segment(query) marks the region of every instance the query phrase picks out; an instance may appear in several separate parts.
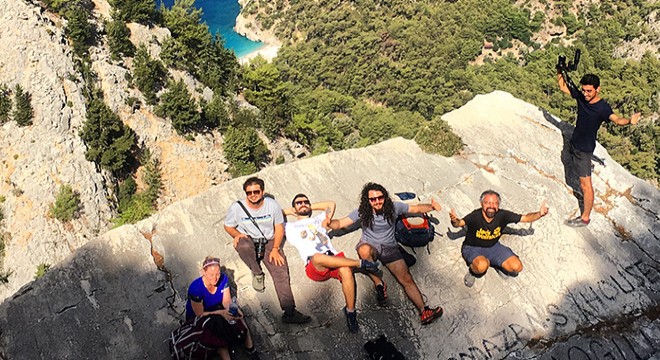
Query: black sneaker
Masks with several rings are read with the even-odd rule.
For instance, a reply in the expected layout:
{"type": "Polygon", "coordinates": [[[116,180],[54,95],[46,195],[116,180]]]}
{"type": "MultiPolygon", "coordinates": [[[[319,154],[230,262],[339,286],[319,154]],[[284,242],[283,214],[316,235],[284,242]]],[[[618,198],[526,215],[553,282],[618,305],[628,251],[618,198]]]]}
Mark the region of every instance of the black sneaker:
{"type": "Polygon", "coordinates": [[[303,314],[299,312],[300,311],[294,309],[289,313],[285,312],[282,316],[282,320],[284,323],[295,324],[300,324],[307,323],[311,321],[311,317],[303,314]]]}
{"type": "Polygon", "coordinates": [[[375,290],[376,288],[377,300],[379,306],[383,306],[387,305],[388,296],[387,293],[387,287],[386,283],[382,280],[382,284],[376,285],[375,290]]]}
{"type": "Polygon", "coordinates": [[[346,317],[347,325],[348,328],[350,332],[355,333],[358,331],[358,326],[356,314],[356,311],[350,312],[349,313],[345,306],[343,310],[343,311],[346,317]]]}
{"type": "Polygon", "coordinates": [[[585,226],[589,225],[590,221],[591,220],[585,221],[579,216],[577,217],[566,221],[566,225],[567,225],[571,227],[585,227],[585,226]]]}
{"type": "Polygon", "coordinates": [[[371,271],[374,271],[378,269],[379,265],[380,265],[378,261],[372,262],[367,260],[361,259],[360,262],[360,268],[363,269],[371,271]]]}

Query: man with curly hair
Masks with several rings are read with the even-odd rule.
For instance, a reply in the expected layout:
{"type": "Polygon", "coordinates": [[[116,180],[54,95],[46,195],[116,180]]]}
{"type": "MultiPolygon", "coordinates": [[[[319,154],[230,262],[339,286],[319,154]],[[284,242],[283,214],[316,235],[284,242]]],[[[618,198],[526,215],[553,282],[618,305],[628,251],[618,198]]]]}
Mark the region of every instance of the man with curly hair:
{"type": "MultiPolygon", "coordinates": [[[[399,215],[429,212],[433,210],[439,211],[442,207],[433,199],[430,204],[409,205],[401,202],[393,202],[390,197],[388,191],[381,185],[369,181],[362,189],[359,208],[353,211],[347,217],[332,220],[328,218],[323,222],[332,230],[348,227],[359,221],[362,229],[362,237],[356,247],[359,258],[373,262],[379,259],[403,287],[406,294],[420,312],[421,322],[425,326],[443,315],[443,309],[439,307],[431,308],[425,304],[420,290],[412,277],[400,251],[394,236],[396,219],[399,215]]],[[[387,286],[381,277],[374,273],[369,274],[375,286],[378,302],[382,307],[387,301],[387,286]]]]}

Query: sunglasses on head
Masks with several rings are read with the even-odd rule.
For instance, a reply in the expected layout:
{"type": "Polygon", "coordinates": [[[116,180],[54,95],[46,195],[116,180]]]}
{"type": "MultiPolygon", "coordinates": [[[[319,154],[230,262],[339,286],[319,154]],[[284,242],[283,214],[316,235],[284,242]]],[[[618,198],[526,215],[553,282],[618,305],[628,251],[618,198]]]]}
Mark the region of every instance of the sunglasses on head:
{"type": "Polygon", "coordinates": [[[309,200],[297,200],[299,201],[295,201],[295,205],[297,205],[297,206],[305,204],[305,205],[309,205],[311,204],[309,200]]]}
{"type": "Polygon", "coordinates": [[[253,191],[247,190],[249,191],[245,191],[246,195],[249,196],[253,195],[257,195],[261,194],[262,190],[251,190],[253,191]]]}
{"type": "Polygon", "coordinates": [[[384,195],[380,195],[380,196],[373,197],[369,197],[368,199],[370,202],[374,202],[384,200],[384,195]]]}
{"type": "Polygon", "coordinates": [[[219,265],[220,261],[220,259],[216,258],[210,258],[212,259],[208,259],[203,262],[203,267],[204,269],[209,266],[215,265],[219,265]]]}

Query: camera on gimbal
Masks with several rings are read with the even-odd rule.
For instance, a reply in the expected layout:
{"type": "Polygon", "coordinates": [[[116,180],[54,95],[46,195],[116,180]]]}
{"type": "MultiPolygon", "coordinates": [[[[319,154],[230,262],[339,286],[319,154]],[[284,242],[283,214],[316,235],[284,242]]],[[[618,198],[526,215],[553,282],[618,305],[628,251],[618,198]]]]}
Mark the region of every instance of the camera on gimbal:
{"type": "Polygon", "coordinates": [[[573,60],[566,63],[566,56],[562,55],[559,56],[556,66],[557,71],[560,73],[568,88],[572,91],[580,91],[577,87],[569,77],[568,73],[576,70],[580,60],[581,51],[580,49],[576,49],[573,60]]]}
{"type": "Polygon", "coordinates": [[[581,50],[577,49],[575,52],[573,61],[569,61],[567,65],[566,60],[566,56],[562,55],[558,56],[558,61],[556,65],[557,70],[564,72],[568,72],[576,70],[579,63],[581,54],[581,50]]]}

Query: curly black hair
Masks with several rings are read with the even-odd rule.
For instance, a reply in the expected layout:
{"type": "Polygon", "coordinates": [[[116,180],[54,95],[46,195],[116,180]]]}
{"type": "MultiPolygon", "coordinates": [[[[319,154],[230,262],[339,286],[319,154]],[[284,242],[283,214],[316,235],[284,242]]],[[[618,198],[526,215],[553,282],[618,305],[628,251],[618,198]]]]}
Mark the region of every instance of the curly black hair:
{"type": "Polygon", "coordinates": [[[368,194],[371,190],[380,191],[384,195],[383,214],[389,224],[394,224],[396,216],[393,203],[387,190],[380,184],[370,182],[365,184],[361,192],[360,201],[358,212],[361,222],[361,226],[364,228],[373,228],[374,218],[373,209],[369,201],[368,194]]]}

